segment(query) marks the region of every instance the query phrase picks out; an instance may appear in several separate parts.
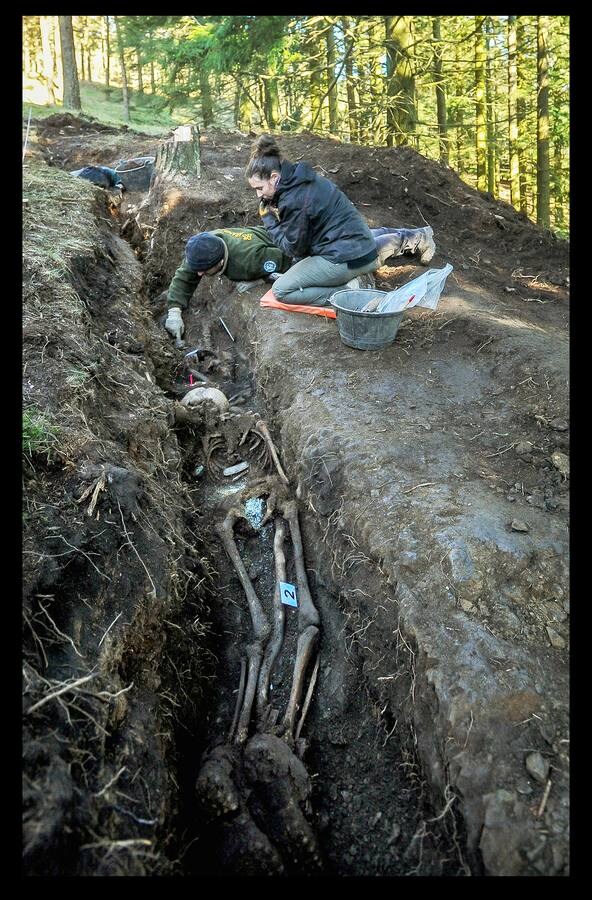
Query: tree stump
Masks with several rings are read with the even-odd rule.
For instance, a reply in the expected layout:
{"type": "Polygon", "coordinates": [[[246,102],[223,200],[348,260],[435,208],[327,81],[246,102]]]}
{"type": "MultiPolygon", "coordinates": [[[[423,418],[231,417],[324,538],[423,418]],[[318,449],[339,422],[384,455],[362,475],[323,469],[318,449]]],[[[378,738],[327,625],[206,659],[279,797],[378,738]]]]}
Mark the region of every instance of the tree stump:
{"type": "Polygon", "coordinates": [[[173,178],[179,175],[185,176],[200,177],[200,156],[199,131],[197,125],[184,125],[175,129],[172,139],[160,145],[157,154],[155,164],[155,175],[173,178]]]}

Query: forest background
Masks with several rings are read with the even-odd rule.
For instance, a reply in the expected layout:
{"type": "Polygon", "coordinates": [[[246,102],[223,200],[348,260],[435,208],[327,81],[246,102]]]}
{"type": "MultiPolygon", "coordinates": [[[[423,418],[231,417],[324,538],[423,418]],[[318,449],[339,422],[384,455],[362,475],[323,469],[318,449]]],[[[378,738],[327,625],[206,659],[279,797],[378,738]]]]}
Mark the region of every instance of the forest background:
{"type": "Polygon", "coordinates": [[[186,123],[249,131],[307,131],[367,146],[411,146],[427,157],[451,166],[468,184],[508,202],[559,237],[569,238],[569,134],[570,16],[317,16],[23,16],[23,81],[25,110],[38,115],[65,109],[142,130],[186,123]]]}

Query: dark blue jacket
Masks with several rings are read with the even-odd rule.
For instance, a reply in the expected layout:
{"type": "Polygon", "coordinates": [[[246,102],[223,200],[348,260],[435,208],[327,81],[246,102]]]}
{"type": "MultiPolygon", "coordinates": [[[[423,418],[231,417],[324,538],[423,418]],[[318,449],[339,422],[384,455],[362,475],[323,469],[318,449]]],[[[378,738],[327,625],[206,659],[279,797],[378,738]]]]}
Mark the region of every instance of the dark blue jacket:
{"type": "Polygon", "coordinates": [[[80,170],[72,173],[103,188],[118,187],[124,188],[119,175],[114,169],[106,166],[94,165],[89,165],[80,170]]]}
{"type": "Polygon", "coordinates": [[[298,259],[309,256],[321,256],[335,263],[346,263],[353,269],[377,258],[376,244],[368,226],[354,205],[332,181],[317,174],[306,161],[294,164],[283,160],[276,193],[269,205],[278,209],[279,219],[271,211],[262,215],[262,221],[277,246],[287,255],[298,259]]]}

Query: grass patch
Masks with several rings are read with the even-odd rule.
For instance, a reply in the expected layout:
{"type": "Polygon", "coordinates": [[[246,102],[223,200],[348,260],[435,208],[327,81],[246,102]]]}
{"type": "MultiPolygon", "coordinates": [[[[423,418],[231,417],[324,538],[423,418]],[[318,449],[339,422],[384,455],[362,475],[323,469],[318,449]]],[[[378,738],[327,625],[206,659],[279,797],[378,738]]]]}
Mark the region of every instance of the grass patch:
{"type": "MultiPolygon", "coordinates": [[[[124,121],[122,88],[118,87],[107,87],[87,82],[80,82],[81,111],[67,110],[79,117],[97,121],[106,125],[120,126],[127,125],[129,129],[156,135],[182,124],[195,120],[195,108],[178,107],[171,115],[165,107],[167,101],[161,96],[142,93],[129,89],[131,122],[124,121]]],[[[26,91],[23,100],[23,115],[26,123],[31,108],[32,118],[39,119],[67,111],[62,104],[51,105],[42,105],[26,101],[26,91]]]]}
{"type": "Polygon", "coordinates": [[[22,451],[28,462],[32,465],[32,461],[35,456],[44,455],[49,462],[52,452],[55,448],[60,428],[50,420],[47,415],[34,406],[24,408],[22,415],[22,451]]]}
{"type": "Polygon", "coordinates": [[[80,389],[91,377],[89,370],[71,367],[67,370],[65,381],[67,385],[75,389],[80,389]]]}
{"type": "Polygon", "coordinates": [[[71,259],[76,256],[92,254],[96,241],[97,230],[93,217],[89,214],[98,189],[83,179],[75,178],[58,169],[49,167],[43,163],[28,162],[23,167],[23,259],[42,270],[48,279],[62,278],[70,269],[71,259]]]}

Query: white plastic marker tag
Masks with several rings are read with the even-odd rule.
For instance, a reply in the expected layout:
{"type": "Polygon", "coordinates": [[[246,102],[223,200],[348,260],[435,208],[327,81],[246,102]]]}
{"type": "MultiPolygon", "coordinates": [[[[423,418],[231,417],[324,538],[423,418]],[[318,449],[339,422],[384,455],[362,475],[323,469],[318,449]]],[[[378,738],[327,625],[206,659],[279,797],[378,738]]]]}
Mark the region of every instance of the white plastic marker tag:
{"type": "Polygon", "coordinates": [[[296,593],[296,586],[279,581],[280,595],[281,603],[293,607],[298,607],[296,593]]]}

